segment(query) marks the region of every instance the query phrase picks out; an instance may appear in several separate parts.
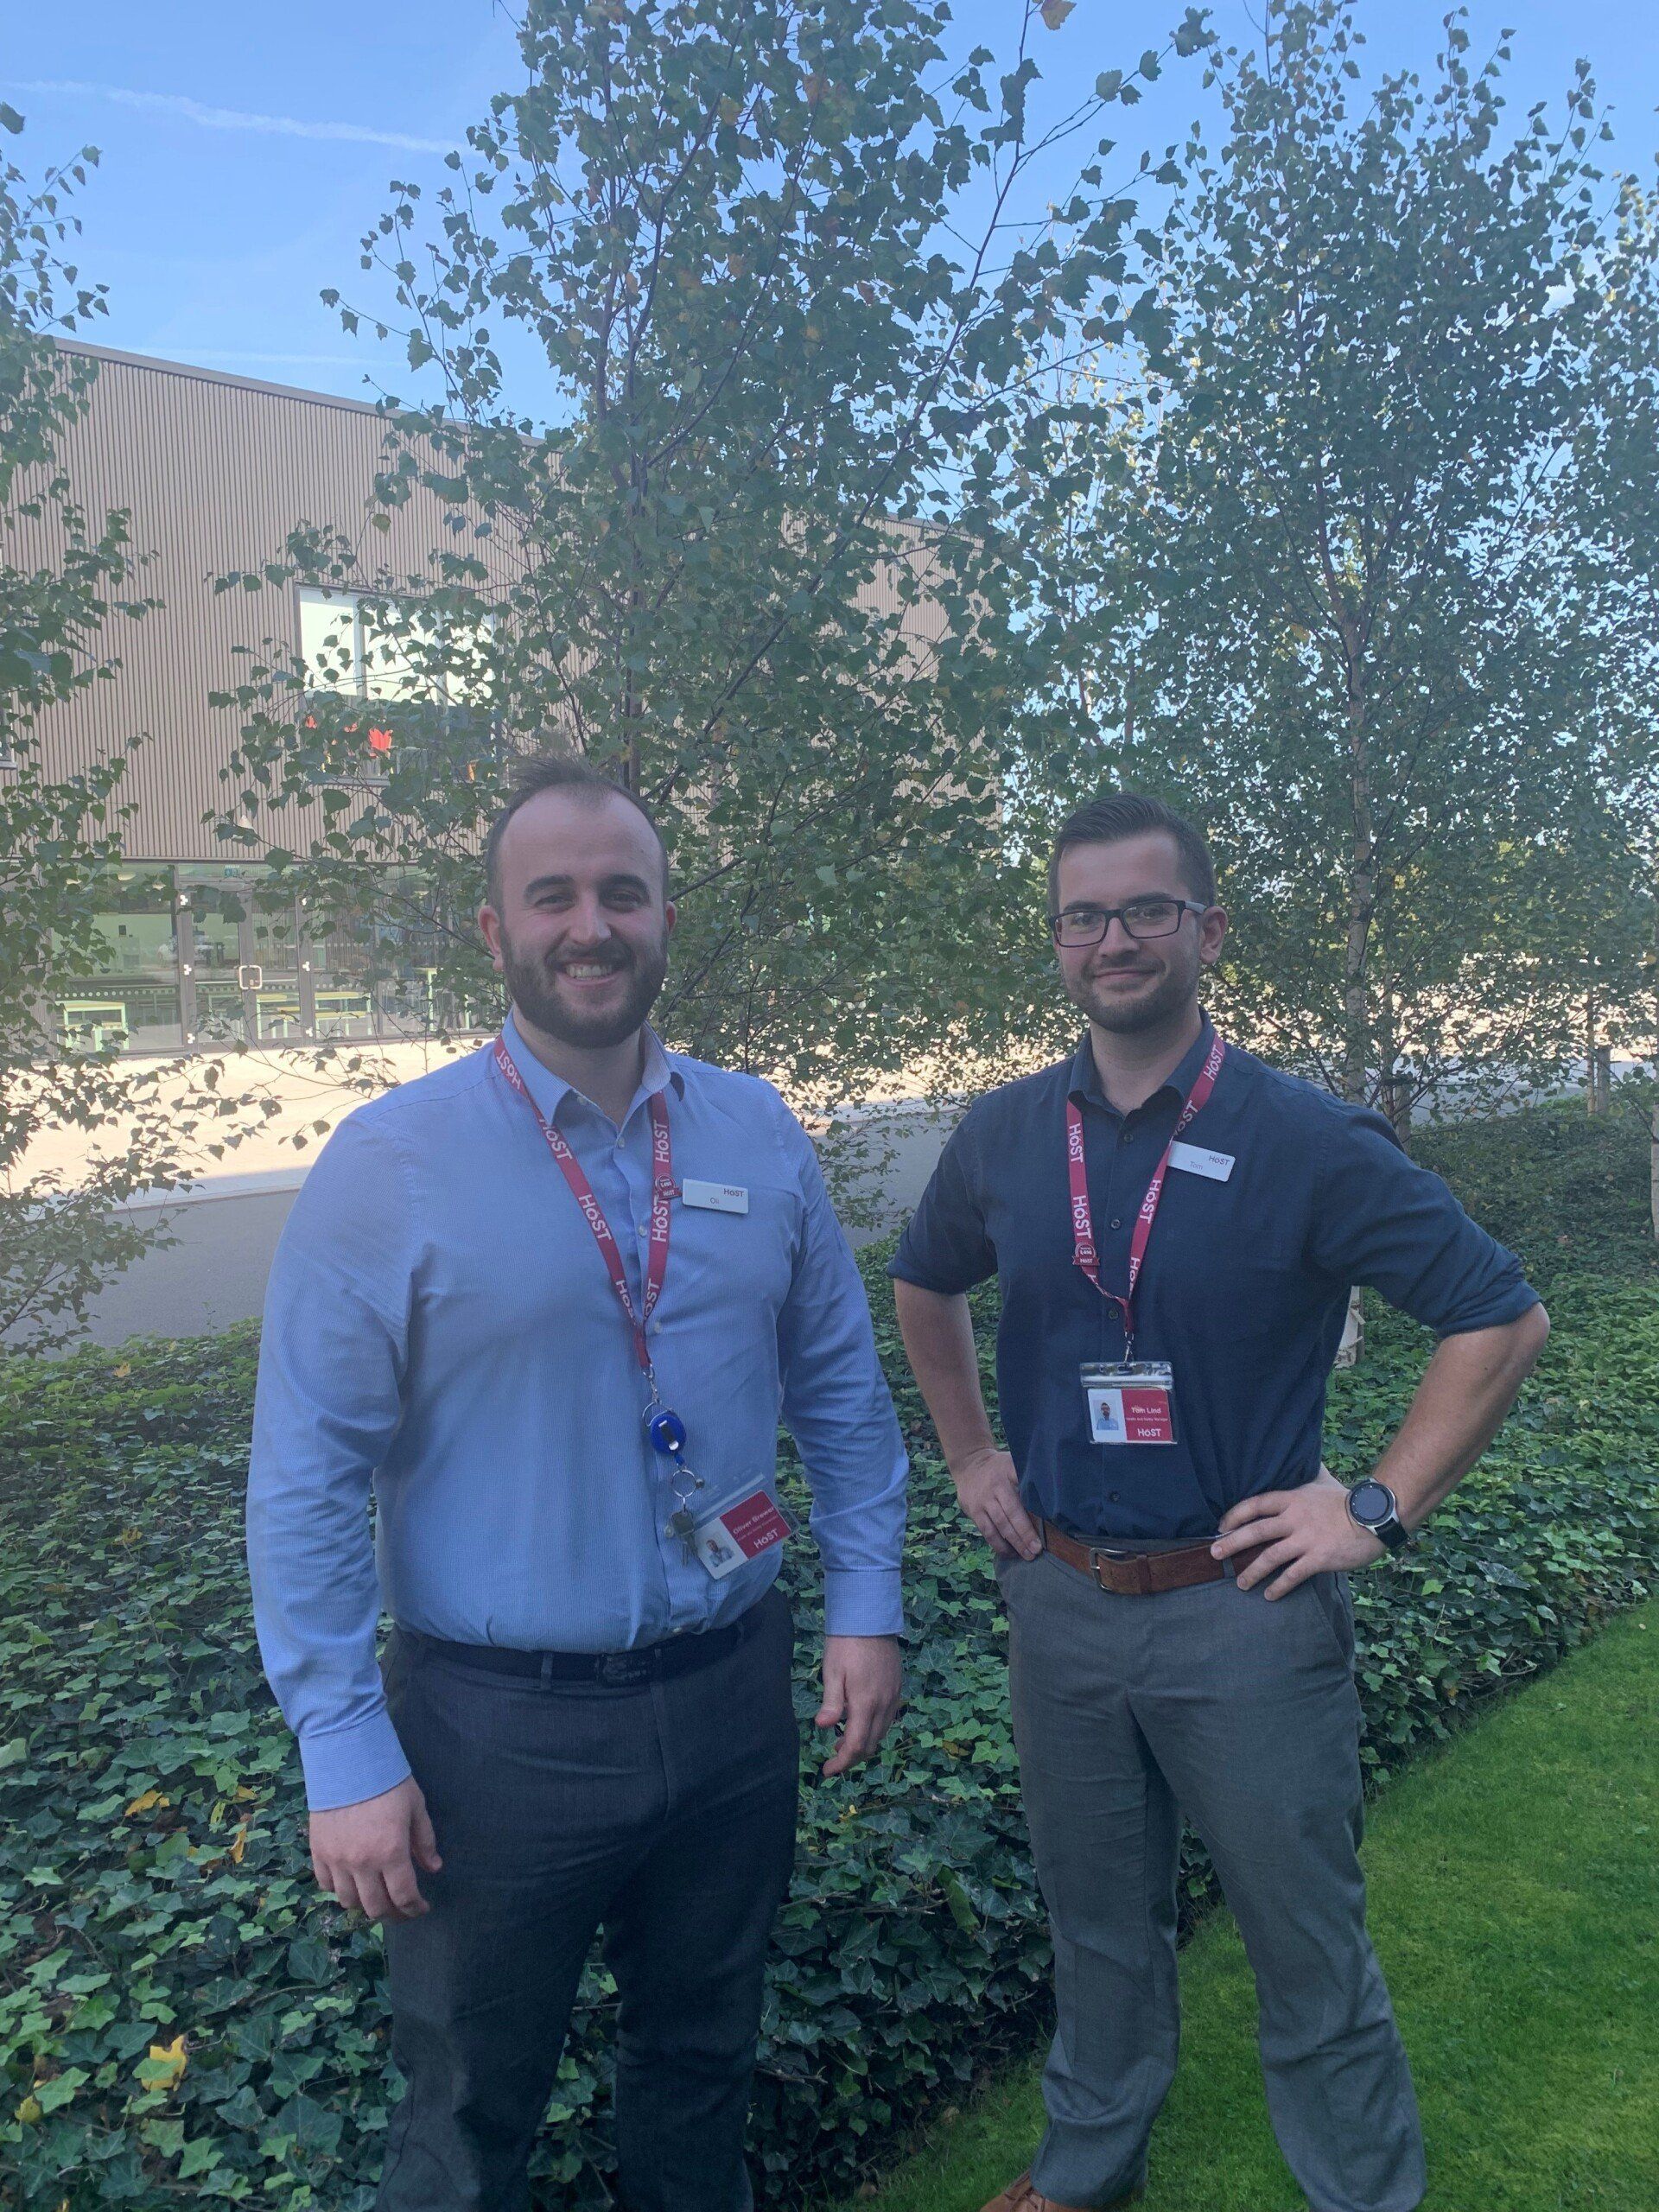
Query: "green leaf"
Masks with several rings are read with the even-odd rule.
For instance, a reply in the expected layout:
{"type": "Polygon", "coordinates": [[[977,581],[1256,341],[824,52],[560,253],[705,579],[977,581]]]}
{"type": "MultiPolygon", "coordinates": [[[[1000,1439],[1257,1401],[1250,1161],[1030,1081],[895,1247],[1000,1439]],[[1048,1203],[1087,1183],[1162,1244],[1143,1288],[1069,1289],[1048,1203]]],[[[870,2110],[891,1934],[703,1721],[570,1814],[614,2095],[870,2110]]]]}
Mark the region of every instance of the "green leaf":
{"type": "Polygon", "coordinates": [[[209,2137],[199,2136],[186,2143],[177,2171],[177,2178],[181,2181],[188,2180],[212,2171],[222,2163],[220,2152],[209,2137]]]}
{"type": "Polygon", "coordinates": [[[957,1924],[965,1934],[974,1935],[978,1932],[981,1923],[958,1875],[950,1867],[939,1869],[938,1880],[951,1915],[957,1924]]]}

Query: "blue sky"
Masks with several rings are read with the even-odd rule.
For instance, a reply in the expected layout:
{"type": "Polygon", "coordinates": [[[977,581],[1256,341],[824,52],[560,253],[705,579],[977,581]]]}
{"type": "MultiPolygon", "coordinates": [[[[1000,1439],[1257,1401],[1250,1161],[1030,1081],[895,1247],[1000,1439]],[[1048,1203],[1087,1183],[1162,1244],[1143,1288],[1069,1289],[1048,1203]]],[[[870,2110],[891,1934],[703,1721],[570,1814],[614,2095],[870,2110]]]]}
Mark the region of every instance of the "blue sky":
{"type": "MultiPolygon", "coordinates": [[[[443,176],[442,153],[517,72],[511,17],[491,0],[365,0],[355,10],[295,0],[283,10],[231,9],[200,0],[81,0],[71,8],[13,8],[0,63],[0,94],[29,119],[22,158],[30,172],[91,140],[104,156],[83,202],[82,268],[110,285],[111,314],[98,334],[109,345],[310,388],[364,397],[376,349],[346,339],[317,295],[325,285],[356,291],[358,238],[384,206],[387,179],[404,175],[435,188],[443,176]]],[[[1612,111],[1620,164],[1649,175],[1659,133],[1659,14],[1649,0],[1473,0],[1469,16],[1477,57],[1507,24],[1516,30],[1510,85],[1514,111],[1561,92],[1577,53],[1589,56],[1612,111]]],[[[1034,29],[1032,48],[1056,91],[1133,60],[1179,16],[1185,0],[1080,0],[1060,32],[1034,29]]],[[[1431,64],[1445,0],[1367,0],[1361,11],[1373,67],[1431,64]]],[[[1127,152],[1177,138],[1201,102],[1197,70],[1191,64],[1175,69],[1132,116],[1116,111],[1127,152]]],[[[1005,52],[1015,39],[1026,0],[961,0],[955,11],[962,51],[977,41],[1005,52]]],[[[1249,41],[1255,8],[1221,0],[1213,19],[1230,42],[1249,41]]],[[[393,363],[385,372],[397,389],[410,388],[393,363]]]]}

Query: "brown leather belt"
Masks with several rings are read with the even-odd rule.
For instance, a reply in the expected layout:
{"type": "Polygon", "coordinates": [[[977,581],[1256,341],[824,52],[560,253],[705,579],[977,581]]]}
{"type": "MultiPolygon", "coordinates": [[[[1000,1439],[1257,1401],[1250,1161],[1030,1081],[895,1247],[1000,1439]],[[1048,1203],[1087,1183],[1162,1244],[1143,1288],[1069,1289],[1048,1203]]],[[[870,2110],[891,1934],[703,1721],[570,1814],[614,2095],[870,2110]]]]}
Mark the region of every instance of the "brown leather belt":
{"type": "Polygon", "coordinates": [[[1251,1547],[1224,1561],[1213,1558],[1208,1542],[1158,1553],[1135,1553],[1084,1544],[1044,1520],[1041,1524],[1047,1549],[1063,1562],[1090,1578],[1103,1592],[1120,1595],[1151,1595],[1220,1580],[1246,1567],[1266,1546],[1251,1547]]]}

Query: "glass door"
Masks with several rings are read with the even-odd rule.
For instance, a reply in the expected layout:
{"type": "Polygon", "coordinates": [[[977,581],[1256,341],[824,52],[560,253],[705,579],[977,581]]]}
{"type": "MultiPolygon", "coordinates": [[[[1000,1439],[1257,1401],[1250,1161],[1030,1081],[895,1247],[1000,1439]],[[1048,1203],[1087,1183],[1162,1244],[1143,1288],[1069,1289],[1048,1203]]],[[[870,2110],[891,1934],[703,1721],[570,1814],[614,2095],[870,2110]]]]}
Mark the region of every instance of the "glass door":
{"type": "Polygon", "coordinates": [[[310,977],[302,968],[297,915],[291,898],[274,901],[264,892],[262,869],[192,866],[180,868],[181,978],[185,1000],[188,1042],[207,1046],[228,1041],[276,1043],[303,1041],[311,1033],[310,977]]]}
{"type": "Polygon", "coordinates": [[[151,1051],[178,1047],[181,1041],[174,891],[170,869],[163,866],[124,865],[103,872],[96,923],[103,951],[80,972],[55,984],[54,995],[60,1034],[69,1050],[151,1051]]]}
{"type": "Polygon", "coordinates": [[[256,885],[243,929],[243,988],[251,997],[250,1033],[256,1041],[271,1043],[302,1041],[311,1036],[313,1026],[305,984],[311,979],[302,974],[299,931],[295,902],[290,896],[278,902],[261,898],[256,885]]]}

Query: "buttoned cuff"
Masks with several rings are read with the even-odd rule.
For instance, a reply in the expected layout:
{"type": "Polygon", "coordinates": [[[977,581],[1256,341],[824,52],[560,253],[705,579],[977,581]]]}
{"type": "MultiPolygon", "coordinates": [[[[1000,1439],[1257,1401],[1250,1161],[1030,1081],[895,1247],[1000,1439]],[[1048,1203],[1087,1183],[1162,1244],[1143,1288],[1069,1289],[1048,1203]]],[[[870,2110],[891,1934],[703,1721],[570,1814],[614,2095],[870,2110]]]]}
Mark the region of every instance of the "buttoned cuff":
{"type": "Polygon", "coordinates": [[[899,1568],[825,1568],[824,1574],[825,1634],[830,1636],[882,1637],[900,1635],[904,1627],[900,1574],[899,1568]]]}
{"type": "Polygon", "coordinates": [[[378,1796],[394,1788],[411,1772],[389,1714],[384,1706],[356,1724],[328,1731],[307,1732],[299,1741],[308,1806],[313,1812],[338,1808],[378,1796]]]}

